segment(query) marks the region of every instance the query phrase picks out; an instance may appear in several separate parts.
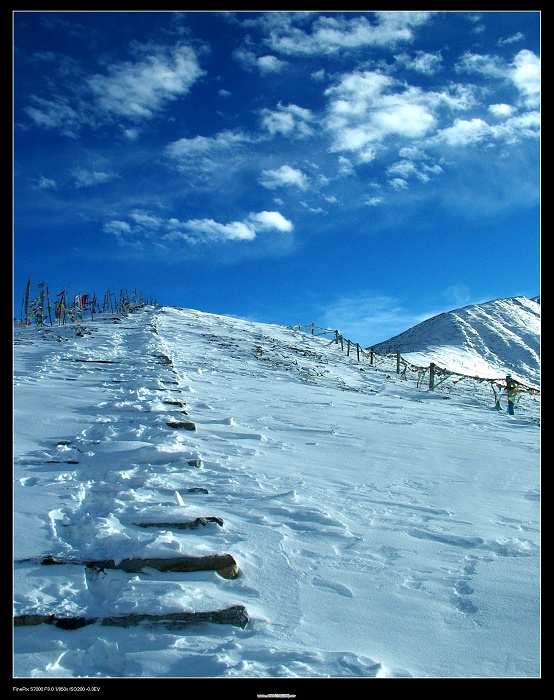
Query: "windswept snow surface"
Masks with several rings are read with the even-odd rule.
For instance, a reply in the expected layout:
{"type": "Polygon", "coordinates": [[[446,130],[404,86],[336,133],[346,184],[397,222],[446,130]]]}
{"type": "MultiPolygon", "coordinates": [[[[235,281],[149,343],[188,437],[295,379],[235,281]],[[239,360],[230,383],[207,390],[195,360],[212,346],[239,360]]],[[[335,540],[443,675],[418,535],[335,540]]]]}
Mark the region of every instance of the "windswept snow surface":
{"type": "Polygon", "coordinates": [[[374,346],[375,352],[383,354],[400,352],[404,358],[415,365],[427,367],[431,361],[443,368],[462,374],[491,378],[501,377],[509,372],[513,378],[529,386],[540,388],[540,298],[530,299],[524,297],[503,298],[477,305],[471,305],[435,316],[395,337],[374,346]]]}
{"type": "Polygon", "coordinates": [[[71,678],[71,685],[99,686],[102,679],[151,678],[257,679],[251,692],[295,694],[302,679],[535,678],[540,677],[540,397],[523,394],[513,417],[495,409],[491,388],[464,381],[433,391],[397,376],[394,369],[360,364],[327,339],[288,328],[173,307],[145,307],[119,319],[99,317],[69,326],[14,329],[14,614],[93,619],[92,624],[68,630],[49,624],[13,627],[13,687],[71,678]],[[84,563],[231,554],[240,574],[229,579],[212,570],[181,573],[146,567],[133,572],[84,563]],[[246,626],[205,621],[181,626],[144,622],[127,628],[102,624],[103,619],[129,615],[213,611],[239,605],[248,611],[246,626]],[[214,518],[194,530],[177,527],[198,518],[214,518]],[[176,422],[193,422],[195,430],[169,427],[176,422]],[[67,563],[44,566],[45,556],[67,563]]]}

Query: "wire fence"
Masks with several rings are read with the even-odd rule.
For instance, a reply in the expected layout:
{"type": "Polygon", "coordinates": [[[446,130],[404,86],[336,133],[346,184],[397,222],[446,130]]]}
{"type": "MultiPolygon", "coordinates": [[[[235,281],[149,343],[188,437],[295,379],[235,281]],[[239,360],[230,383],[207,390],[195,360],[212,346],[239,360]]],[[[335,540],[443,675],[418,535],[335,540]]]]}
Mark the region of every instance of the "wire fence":
{"type": "MultiPolygon", "coordinates": [[[[449,379],[453,385],[464,380],[473,382],[477,384],[486,384],[490,386],[497,406],[501,395],[506,386],[505,377],[485,377],[463,374],[439,366],[431,360],[427,366],[420,366],[413,363],[402,356],[400,352],[382,355],[377,353],[372,349],[364,349],[359,344],[345,338],[336,330],[319,327],[313,324],[288,326],[292,329],[308,332],[315,336],[333,335],[331,342],[337,344],[349,356],[355,356],[358,362],[365,362],[373,367],[396,372],[403,379],[414,379],[418,387],[427,385],[429,390],[433,391],[449,379]]],[[[539,396],[540,392],[539,388],[511,379],[519,394],[525,393],[531,396],[539,396]]]]}

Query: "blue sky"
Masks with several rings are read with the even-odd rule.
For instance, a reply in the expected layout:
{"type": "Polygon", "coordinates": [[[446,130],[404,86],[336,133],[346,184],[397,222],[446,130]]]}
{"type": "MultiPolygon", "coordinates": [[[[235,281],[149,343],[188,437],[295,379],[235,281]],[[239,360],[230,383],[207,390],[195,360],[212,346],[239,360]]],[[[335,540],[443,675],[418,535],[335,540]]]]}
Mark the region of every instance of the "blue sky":
{"type": "Polygon", "coordinates": [[[18,315],[25,284],[47,282],[51,296],[69,287],[70,292],[102,295],[109,289],[136,289],[164,304],[284,325],[313,324],[340,330],[347,338],[364,346],[383,341],[443,311],[499,298],[540,294],[540,12],[134,12],[15,12],[13,16],[14,313],[18,315]]]}

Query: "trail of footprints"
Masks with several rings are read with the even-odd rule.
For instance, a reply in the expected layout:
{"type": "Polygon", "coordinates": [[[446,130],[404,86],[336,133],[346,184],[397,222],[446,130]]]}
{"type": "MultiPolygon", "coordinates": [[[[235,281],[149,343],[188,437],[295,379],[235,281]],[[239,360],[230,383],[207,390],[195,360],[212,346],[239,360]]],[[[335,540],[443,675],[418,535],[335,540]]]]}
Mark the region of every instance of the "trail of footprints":
{"type": "MultiPolygon", "coordinates": [[[[180,380],[170,358],[156,351],[155,341],[146,344],[154,349],[147,357],[133,357],[125,347],[132,333],[145,333],[143,328],[122,324],[121,332],[111,334],[104,358],[50,356],[53,369],[59,361],[69,365],[65,379],[78,381],[83,371],[103,372],[109,398],[97,406],[102,410],[97,421],[73,439],[60,441],[52,449],[24,459],[27,465],[60,464],[61,471],[55,476],[58,484],[66,481],[68,506],[49,513],[51,529],[60,550],[38,560],[16,562],[16,570],[41,566],[54,567],[75,591],[75,611],[56,611],[51,590],[33,594],[37,609],[29,610],[29,601],[23,601],[22,612],[14,617],[16,627],[49,623],[63,629],[76,629],[92,623],[125,627],[146,624],[172,629],[203,621],[246,627],[250,618],[244,605],[231,604],[226,608],[205,609],[210,597],[203,594],[203,588],[218,587],[241,575],[233,554],[221,551],[220,540],[225,523],[217,514],[189,516],[182,506],[198,501],[210,490],[200,479],[204,460],[196,451],[186,449],[186,432],[198,429],[189,415],[180,380]],[[182,554],[196,547],[186,542],[187,532],[202,533],[201,555],[182,554]],[[160,613],[152,616],[137,609],[144,597],[159,602],[160,613]],[[114,544],[118,553],[126,552],[125,558],[113,559],[114,544]],[[212,542],[213,553],[206,554],[205,542],[212,542]],[[121,468],[113,472],[114,453],[121,468]]],[[[43,485],[41,477],[31,476],[23,482],[28,487],[43,485]]],[[[157,334],[153,323],[145,331],[157,334]]]]}

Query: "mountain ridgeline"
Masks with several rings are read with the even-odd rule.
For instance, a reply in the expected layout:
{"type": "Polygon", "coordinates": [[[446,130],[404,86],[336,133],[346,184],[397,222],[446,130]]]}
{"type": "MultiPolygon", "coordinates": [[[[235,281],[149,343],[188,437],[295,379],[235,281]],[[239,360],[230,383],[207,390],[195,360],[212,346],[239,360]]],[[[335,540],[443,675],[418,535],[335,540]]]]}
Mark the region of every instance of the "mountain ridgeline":
{"type": "Polygon", "coordinates": [[[507,373],[522,382],[537,387],[540,383],[540,296],[529,298],[520,296],[511,298],[499,299],[480,304],[470,305],[434,316],[400,334],[373,346],[373,350],[378,354],[389,354],[399,352],[405,359],[416,364],[434,362],[441,367],[464,374],[473,374],[483,377],[501,377],[507,373]]]}

